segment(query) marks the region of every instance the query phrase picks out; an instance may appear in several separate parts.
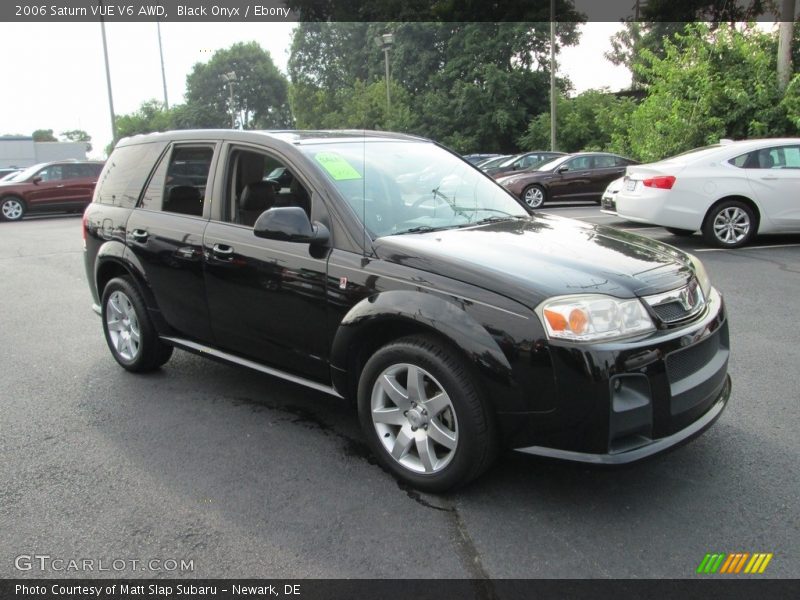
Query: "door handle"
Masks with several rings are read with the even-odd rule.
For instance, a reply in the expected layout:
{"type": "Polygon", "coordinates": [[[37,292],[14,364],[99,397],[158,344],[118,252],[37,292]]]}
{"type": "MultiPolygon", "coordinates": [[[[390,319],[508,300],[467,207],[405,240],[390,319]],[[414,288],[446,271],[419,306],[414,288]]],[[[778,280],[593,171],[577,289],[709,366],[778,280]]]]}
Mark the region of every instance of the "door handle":
{"type": "Polygon", "coordinates": [[[778,177],[772,176],[764,176],[766,177],[761,177],[762,180],[766,180],[770,181],[774,180],[778,180],[778,177]]]}
{"type": "Polygon", "coordinates": [[[140,242],[145,242],[149,236],[148,232],[144,230],[136,229],[131,232],[131,235],[135,241],[140,242]]]}
{"type": "Polygon", "coordinates": [[[57,188],[61,188],[65,187],[65,184],[61,184],[56,186],[57,188]]]}
{"type": "Polygon", "coordinates": [[[179,257],[187,259],[192,259],[195,255],[195,251],[193,247],[188,246],[186,247],[177,248],[176,253],[179,257]]]}
{"type": "Polygon", "coordinates": [[[232,247],[225,245],[217,244],[213,244],[212,251],[215,256],[228,259],[232,257],[234,250],[232,247]]]}

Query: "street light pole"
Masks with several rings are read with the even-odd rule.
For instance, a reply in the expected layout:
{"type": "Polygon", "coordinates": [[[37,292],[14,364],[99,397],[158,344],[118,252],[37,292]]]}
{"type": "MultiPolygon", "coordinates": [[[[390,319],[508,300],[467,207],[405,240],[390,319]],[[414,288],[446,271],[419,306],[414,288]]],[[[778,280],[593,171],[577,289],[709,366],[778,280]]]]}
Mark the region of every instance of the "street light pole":
{"type": "Polygon", "coordinates": [[[169,106],[164,62],[162,43],[160,26],[160,22],[157,21],[157,29],[159,49],[161,69],[163,89],[164,95],[164,101],[165,109],[169,111],[169,106]]]}
{"type": "Polygon", "coordinates": [[[101,15],[100,20],[102,40],[107,84],[107,91],[111,122],[112,141],[112,145],[115,145],[117,141],[117,134],[111,82],[109,61],[108,57],[107,44],[104,20],[102,16],[102,0],[100,0],[98,3],[101,8],[101,15]]]}
{"type": "Polygon", "coordinates": [[[555,0],[550,0],[550,83],[551,105],[551,150],[556,152],[556,124],[557,114],[556,81],[555,76],[556,72],[555,53],[555,33],[556,29],[555,16],[555,0]]]}
{"type": "Polygon", "coordinates": [[[222,75],[223,80],[228,84],[229,90],[229,102],[231,109],[231,128],[234,129],[236,128],[235,109],[234,105],[233,84],[237,81],[235,72],[232,71],[222,75]]]}
{"type": "Polygon", "coordinates": [[[394,41],[394,37],[392,33],[386,33],[375,37],[375,42],[384,51],[385,65],[385,75],[387,104],[387,113],[390,111],[390,74],[389,51],[392,46],[394,41]]]}

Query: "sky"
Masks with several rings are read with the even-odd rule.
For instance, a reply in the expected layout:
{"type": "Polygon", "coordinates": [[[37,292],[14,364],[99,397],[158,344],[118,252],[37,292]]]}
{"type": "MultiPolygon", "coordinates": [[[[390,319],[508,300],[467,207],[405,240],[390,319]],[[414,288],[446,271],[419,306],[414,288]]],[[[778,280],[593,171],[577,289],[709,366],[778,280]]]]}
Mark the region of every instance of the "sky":
{"type": "MultiPolygon", "coordinates": [[[[35,129],[53,129],[55,136],[67,130],[82,129],[91,135],[94,148],[89,157],[102,158],[103,148],[112,140],[100,23],[5,23],[0,23],[0,54],[3,58],[3,90],[0,94],[0,134],[30,135],[35,129]]],[[[277,67],[286,74],[293,23],[184,23],[168,22],[160,25],[169,103],[182,103],[186,77],[195,63],[208,61],[216,50],[230,47],[234,42],[255,40],[270,53],[277,67]]],[[[133,112],[145,101],[152,99],[164,100],[156,23],[106,23],[114,109],[117,115],[133,112]]],[[[610,48],[609,37],[621,27],[618,23],[594,22],[582,26],[579,46],[565,48],[558,58],[560,75],[569,77],[577,93],[590,88],[607,87],[614,92],[630,85],[630,73],[623,67],[616,67],[602,56],[610,48]]]]}

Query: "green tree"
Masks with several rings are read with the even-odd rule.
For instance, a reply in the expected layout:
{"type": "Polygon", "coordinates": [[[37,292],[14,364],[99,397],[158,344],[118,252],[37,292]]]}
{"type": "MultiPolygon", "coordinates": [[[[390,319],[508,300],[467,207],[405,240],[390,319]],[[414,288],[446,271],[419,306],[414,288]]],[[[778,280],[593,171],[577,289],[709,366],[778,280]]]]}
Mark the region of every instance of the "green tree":
{"type": "Polygon", "coordinates": [[[290,127],[292,123],[288,104],[287,81],[274,64],[270,55],[255,42],[233,44],[230,48],[216,51],[208,63],[197,63],[187,77],[186,108],[183,115],[200,127],[230,127],[231,108],[235,111],[244,129],[290,127]],[[231,72],[236,74],[233,97],[233,108],[231,106],[228,86],[222,75],[231,72]]]}
{"type": "Polygon", "coordinates": [[[160,101],[153,99],[142,103],[138,110],[132,113],[123,115],[116,115],[115,122],[118,138],[141,134],[173,129],[173,116],[175,109],[169,111],[165,110],[163,105],[160,101]]]}
{"type": "Polygon", "coordinates": [[[77,129],[63,132],[60,134],[63,139],[64,137],[66,141],[75,142],[82,142],[86,143],[86,151],[91,153],[92,147],[91,141],[91,137],[86,131],[77,129]]]}
{"type": "MultiPolygon", "coordinates": [[[[516,139],[531,117],[548,104],[548,83],[549,23],[439,23],[371,23],[301,23],[295,30],[289,66],[292,110],[299,127],[328,127],[331,115],[341,116],[348,112],[349,95],[361,93],[355,81],[363,82],[370,90],[376,82],[384,82],[384,56],[374,39],[387,31],[394,33],[394,43],[390,51],[392,88],[397,85],[407,92],[405,96],[392,92],[392,108],[379,119],[368,119],[375,128],[388,129],[404,125],[403,130],[431,137],[463,152],[481,150],[516,150],[516,139]]],[[[571,44],[577,42],[576,23],[561,23],[558,32],[558,44],[571,44]]]]}
{"type": "Polygon", "coordinates": [[[57,140],[53,133],[53,129],[39,129],[32,132],[32,137],[34,142],[56,142],[57,140]]]}
{"type": "Polygon", "coordinates": [[[707,21],[713,29],[724,23],[732,23],[754,20],[763,14],[768,3],[763,0],[747,0],[743,2],[732,2],[728,0],[650,0],[642,3],[638,19],[625,23],[625,28],[611,37],[612,50],[605,55],[612,63],[628,67],[632,74],[632,88],[645,87],[649,82],[643,79],[644,73],[636,67],[641,64],[644,53],[652,54],[659,58],[665,57],[665,43],[680,44],[677,34],[682,33],[687,24],[698,21],[707,21]]]}
{"type": "MultiPolygon", "coordinates": [[[[557,135],[558,149],[566,152],[606,150],[627,153],[627,148],[615,134],[627,121],[635,108],[635,102],[629,98],[619,98],[605,90],[589,90],[573,98],[559,97],[557,108],[557,135]]],[[[546,149],[550,147],[550,112],[539,115],[530,121],[526,133],[519,138],[519,146],[525,150],[546,149]]]]}
{"type": "Polygon", "coordinates": [[[798,130],[791,111],[796,110],[793,99],[784,101],[776,83],[776,35],[762,32],[753,26],[741,30],[728,25],[722,25],[714,31],[706,24],[687,25],[686,33],[678,35],[677,43],[665,42],[665,58],[659,58],[650,52],[643,52],[642,62],[636,67],[651,84],[646,99],[633,111],[627,131],[624,135],[634,157],[646,161],[652,161],[696,147],[716,142],[721,138],[769,137],[796,134],[798,130]]]}

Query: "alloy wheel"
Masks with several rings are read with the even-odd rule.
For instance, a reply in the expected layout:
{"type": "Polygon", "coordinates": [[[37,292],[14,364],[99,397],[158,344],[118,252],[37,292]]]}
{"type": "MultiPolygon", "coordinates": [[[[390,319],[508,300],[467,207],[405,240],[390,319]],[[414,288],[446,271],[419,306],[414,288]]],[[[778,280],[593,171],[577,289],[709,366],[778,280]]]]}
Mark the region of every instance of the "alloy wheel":
{"type": "Polygon", "coordinates": [[[23,207],[20,201],[15,199],[8,199],[2,203],[2,216],[8,220],[15,220],[20,219],[24,211],[23,207]]]}
{"type": "Polygon", "coordinates": [[[737,206],[729,206],[720,211],[715,217],[713,223],[713,228],[714,234],[719,241],[727,245],[737,244],[747,237],[750,230],[751,224],[749,215],[741,208],[737,206]]]}
{"type": "Polygon", "coordinates": [[[106,323],[111,342],[116,353],[126,361],[134,361],[139,352],[141,343],[141,335],[138,317],[135,308],[126,294],[118,290],[109,296],[106,306],[106,323]]]}
{"type": "Polygon", "coordinates": [[[371,417],[377,435],[386,451],[396,462],[415,473],[428,474],[440,472],[451,462],[458,446],[458,426],[454,407],[449,396],[440,383],[426,370],[416,365],[400,362],[384,369],[374,382],[371,398],[371,417]]]}

